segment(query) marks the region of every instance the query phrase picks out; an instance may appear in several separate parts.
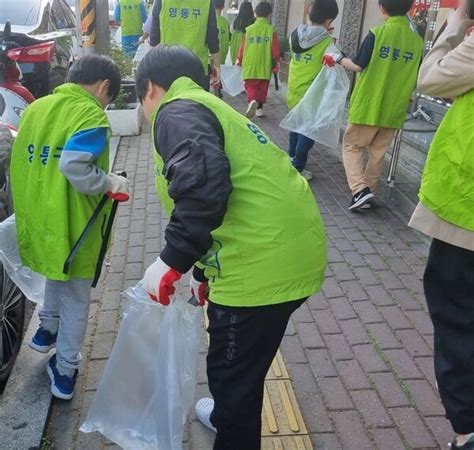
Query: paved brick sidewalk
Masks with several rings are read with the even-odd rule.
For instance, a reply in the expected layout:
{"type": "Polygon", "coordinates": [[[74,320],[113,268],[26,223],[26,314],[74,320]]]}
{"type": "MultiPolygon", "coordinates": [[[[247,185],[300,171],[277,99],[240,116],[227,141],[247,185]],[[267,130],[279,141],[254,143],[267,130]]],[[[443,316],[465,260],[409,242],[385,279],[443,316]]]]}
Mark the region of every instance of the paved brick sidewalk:
{"type": "MultiPolygon", "coordinates": [[[[316,177],[311,183],[327,227],[329,250],[329,267],[322,293],[312,298],[295,314],[284,339],[282,349],[315,448],[336,449],[406,449],[445,448],[452,434],[435,390],[432,355],[432,327],[425,308],[421,279],[428,248],[426,242],[391,212],[392,205],[379,202],[377,208],[364,214],[352,214],[347,211],[349,195],[342,166],[336,155],[324,150],[314,150],[309,164],[316,177]]],[[[122,139],[115,166],[128,172],[133,184],[133,202],[120,206],[107,268],[101,284],[94,294],[84,361],[75,398],[71,403],[55,401],[45,436],[56,449],[96,449],[114,447],[98,434],[85,435],[77,431],[84,418],[109,354],[118,328],[121,304],[120,291],[138,281],[146,268],[156,257],[162,244],[162,234],[166,221],[162,216],[155,194],[149,132],[145,131],[140,137],[122,139]]],[[[273,96],[266,108],[267,117],[256,122],[284,149],[287,144],[287,133],[277,127],[286,110],[281,100],[273,96]]],[[[198,424],[192,414],[185,435],[187,449],[211,450],[212,436],[198,424]]],[[[207,394],[203,352],[201,359],[197,397],[207,394]]],[[[242,112],[245,108],[244,99],[240,97],[232,103],[242,112]]]]}

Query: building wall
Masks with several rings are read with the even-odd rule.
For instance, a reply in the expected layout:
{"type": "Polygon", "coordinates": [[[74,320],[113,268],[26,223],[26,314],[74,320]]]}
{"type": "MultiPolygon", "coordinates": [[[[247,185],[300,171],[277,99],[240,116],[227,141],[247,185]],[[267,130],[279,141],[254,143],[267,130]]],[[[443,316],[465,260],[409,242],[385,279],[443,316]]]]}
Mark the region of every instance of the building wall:
{"type": "Polygon", "coordinates": [[[370,29],[383,23],[383,17],[380,11],[378,4],[378,0],[365,0],[365,10],[362,25],[361,39],[363,39],[366,35],[370,29]]]}

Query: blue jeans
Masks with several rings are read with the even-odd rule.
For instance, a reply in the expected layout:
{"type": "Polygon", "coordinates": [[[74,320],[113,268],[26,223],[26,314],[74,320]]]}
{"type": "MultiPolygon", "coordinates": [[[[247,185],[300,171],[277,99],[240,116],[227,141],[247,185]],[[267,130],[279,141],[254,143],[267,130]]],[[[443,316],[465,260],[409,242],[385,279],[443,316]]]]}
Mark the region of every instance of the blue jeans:
{"type": "Polygon", "coordinates": [[[290,132],[289,137],[289,155],[293,161],[293,166],[300,172],[305,168],[308,158],[308,154],[310,150],[314,144],[313,140],[301,134],[294,132],[290,132]]]}
{"type": "Polygon", "coordinates": [[[129,57],[133,58],[138,48],[138,42],[141,36],[139,35],[130,35],[128,36],[122,36],[122,51],[129,57]]]}

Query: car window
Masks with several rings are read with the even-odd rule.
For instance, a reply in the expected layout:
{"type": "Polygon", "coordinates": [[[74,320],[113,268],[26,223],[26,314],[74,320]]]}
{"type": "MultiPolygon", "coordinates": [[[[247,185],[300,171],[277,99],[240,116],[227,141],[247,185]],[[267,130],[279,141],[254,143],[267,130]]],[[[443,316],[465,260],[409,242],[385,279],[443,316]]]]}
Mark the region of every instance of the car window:
{"type": "Polygon", "coordinates": [[[37,0],[1,0],[0,13],[0,23],[4,24],[8,19],[12,25],[23,26],[33,26],[37,24],[39,20],[39,15],[41,8],[41,1],[37,0]]]}
{"type": "Polygon", "coordinates": [[[54,0],[52,6],[52,11],[51,15],[52,15],[51,21],[55,29],[58,30],[66,29],[70,28],[74,28],[74,21],[71,17],[71,12],[66,4],[61,1],[63,0],[54,0]]]}

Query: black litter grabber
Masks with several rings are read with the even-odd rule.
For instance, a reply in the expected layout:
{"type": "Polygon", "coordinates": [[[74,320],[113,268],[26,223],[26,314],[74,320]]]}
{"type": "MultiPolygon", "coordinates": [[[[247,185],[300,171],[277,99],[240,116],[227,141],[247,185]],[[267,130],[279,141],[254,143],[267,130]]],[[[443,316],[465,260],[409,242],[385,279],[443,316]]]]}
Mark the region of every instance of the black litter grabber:
{"type": "MultiPolygon", "coordinates": [[[[77,241],[74,245],[64,264],[63,271],[64,274],[68,274],[72,263],[75,257],[84,243],[101,212],[110,198],[113,201],[111,210],[103,236],[95,271],[95,275],[91,286],[95,288],[100,277],[103,263],[107,250],[118,205],[121,202],[127,201],[129,198],[128,194],[114,193],[109,192],[104,194],[93,213],[77,241]]],[[[120,172],[116,174],[125,177],[126,177],[126,172],[120,172]]]]}

